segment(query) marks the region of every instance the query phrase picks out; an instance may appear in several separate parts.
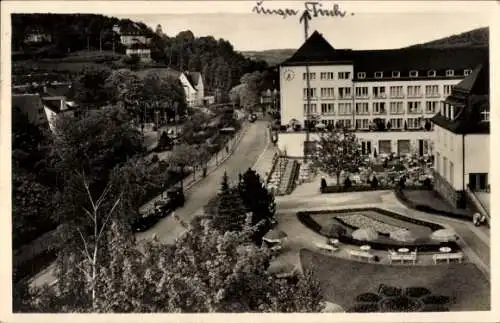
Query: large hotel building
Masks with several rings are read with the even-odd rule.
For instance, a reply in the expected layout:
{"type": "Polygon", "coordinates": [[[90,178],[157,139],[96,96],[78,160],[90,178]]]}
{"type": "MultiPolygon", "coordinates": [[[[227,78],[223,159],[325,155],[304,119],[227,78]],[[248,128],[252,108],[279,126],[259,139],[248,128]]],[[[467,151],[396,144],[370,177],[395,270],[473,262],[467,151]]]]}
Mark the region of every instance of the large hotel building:
{"type": "Polygon", "coordinates": [[[357,137],[361,140],[364,153],[371,154],[407,153],[432,154],[432,140],[434,124],[431,119],[444,105],[445,100],[452,92],[452,87],[456,85],[472,72],[478,65],[488,60],[488,48],[455,48],[451,49],[413,48],[382,50],[358,50],[334,49],[316,30],[291,58],[280,65],[280,90],[281,126],[294,125],[295,131],[282,131],[279,136],[279,147],[287,152],[289,156],[302,157],[304,153],[305,127],[312,129],[310,140],[314,141],[316,137],[314,130],[319,122],[328,127],[345,127],[357,130],[357,137]],[[310,104],[308,109],[307,96],[310,95],[310,104]],[[309,76],[306,72],[306,62],[309,67],[309,76]],[[310,90],[307,89],[307,78],[309,78],[310,90]]]}

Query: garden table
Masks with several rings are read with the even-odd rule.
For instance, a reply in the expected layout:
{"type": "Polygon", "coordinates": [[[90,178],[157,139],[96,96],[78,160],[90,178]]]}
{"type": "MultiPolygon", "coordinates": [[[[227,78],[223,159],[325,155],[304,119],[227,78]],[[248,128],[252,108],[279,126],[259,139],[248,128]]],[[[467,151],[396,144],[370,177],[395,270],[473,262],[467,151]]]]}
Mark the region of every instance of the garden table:
{"type": "Polygon", "coordinates": [[[368,245],[362,245],[361,247],[360,245],[360,250],[364,251],[368,251],[372,248],[368,245]]]}
{"type": "Polygon", "coordinates": [[[399,248],[398,251],[400,253],[408,253],[409,251],[409,249],[407,248],[399,248]]]}
{"type": "Polygon", "coordinates": [[[447,253],[451,252],[451,248],[449,247],[443,247],[439,248],[439,251],[442,253],[447,253]]]}

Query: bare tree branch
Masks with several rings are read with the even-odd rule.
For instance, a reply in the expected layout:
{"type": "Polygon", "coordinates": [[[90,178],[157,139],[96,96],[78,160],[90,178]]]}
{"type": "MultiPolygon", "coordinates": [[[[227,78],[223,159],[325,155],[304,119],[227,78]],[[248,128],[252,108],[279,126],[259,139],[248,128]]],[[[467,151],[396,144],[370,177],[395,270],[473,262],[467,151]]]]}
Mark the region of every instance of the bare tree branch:
{"type": "Polygon", "coordinates": [[[79,233],[82,240],[84,244],[84,248],[85,254],[89,260],[90,261],[92,261],[92,259],[90,255],[88,250],[88,246],[86,241],[84,237],[79,228],[77,228],[78,233],[79,233]]]}
{"type": "Polygon", "coordinates": [[[90,211],[89,211],[84,207],[81,208],[84,210],[84,211],[86,215],[88,215],[91,220],[91,221],[95,223],[95,218],[90,211]]]}
{"type": "Polygon", "coordinates": [[[121,195],[115,202],[113,206],[109,212],[108,213],[103,224],[102,225],[99,233],[97,237],[96,238],[96,244],[100,239],[106,225],[111,217],[111,215],[115,209],[118,205],[121,200],[121,195]]]}

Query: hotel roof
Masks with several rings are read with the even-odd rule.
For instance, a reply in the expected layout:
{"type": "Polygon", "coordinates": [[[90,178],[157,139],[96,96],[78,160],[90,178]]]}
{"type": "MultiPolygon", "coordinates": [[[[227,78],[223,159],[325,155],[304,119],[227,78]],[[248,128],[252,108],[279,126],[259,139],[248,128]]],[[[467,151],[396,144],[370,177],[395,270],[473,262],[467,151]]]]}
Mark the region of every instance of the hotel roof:
{"type": "Polygon", "coordinates": [[[462,71],[458,76],[463,76],[463,71],[474,67],[478,64],[488,60],[488,47],[440,48],[423,48],[419,47],[413,48],[373,50],[334,49],[320,33],[315,31],[299,49],[295,52],[293,56],[280,65],[285,66],[299,66],[307,64],[314,65],[333,65],[354,64],[354,78],[358,81],[357,72],[364,72],[367,80],[374,80],[374,72],[386,72],[383,77],[391,77],[392,71],[399,71],[402,79],[409,78],[409,71],[419,71],[419,77],[427,77],[427,71],[436,71],[436,77],[445,77],[446,70],[462,71]]]}

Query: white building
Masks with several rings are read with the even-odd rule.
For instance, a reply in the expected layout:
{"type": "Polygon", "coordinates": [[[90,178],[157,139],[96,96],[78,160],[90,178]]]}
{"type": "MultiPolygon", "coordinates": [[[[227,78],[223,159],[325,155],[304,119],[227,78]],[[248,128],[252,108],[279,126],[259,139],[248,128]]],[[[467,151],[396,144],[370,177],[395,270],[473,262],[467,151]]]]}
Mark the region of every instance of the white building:
{"type": "Polygon", "coordinates": [[[477,66],[470,75],[452,89],[451,95],[447,97],[445,103],[441,108],[439,112],[432,120],[435,124],[435,150],[434,154],[435,160],[435,187],[438,192],[454,205],[462,205],[467,192],[472,200],[478,199],[489,214],[489,172],[490,166],[489,162],[490,154],[489,150],[490,144],[489,135],[490,127],[489,116],[490,112],[489,103],[489,68],[487,63],[477,66]]]}
{"type": "MultiPolygon", "coordinates": [[[[421,155],[431,153],[432,125],[431,119],[438,111],[451,91],[452,86],[460,82],[480,62],[488,55],[488,51],[480,48],[446,49],[416,48],[388,50],[336,50],[318,32],[314,32],[292,57],[280,65],[280,95],[281,125],[299,124],[297,131],[280,133],[278,146],[292,156],[302,157],[305,137],[304,126],[314,132],[316,123],[322,123],[329,127],[356,129],[356,135],[361,139],[364,152],[369,154],[374,152],[386,154],[394,152],[401,154],[416,152],[421,155]],[[308,110],[306,61],[309,65],[310,97],[310,105],[308,110]]],[[[313,132],[309,140],[314,141],[316,137],[313,132]]]]}

